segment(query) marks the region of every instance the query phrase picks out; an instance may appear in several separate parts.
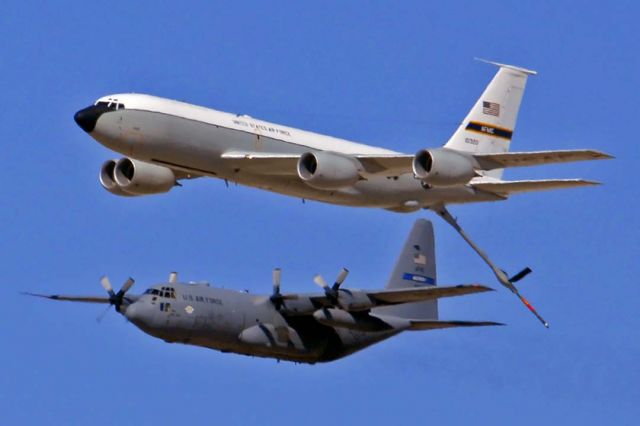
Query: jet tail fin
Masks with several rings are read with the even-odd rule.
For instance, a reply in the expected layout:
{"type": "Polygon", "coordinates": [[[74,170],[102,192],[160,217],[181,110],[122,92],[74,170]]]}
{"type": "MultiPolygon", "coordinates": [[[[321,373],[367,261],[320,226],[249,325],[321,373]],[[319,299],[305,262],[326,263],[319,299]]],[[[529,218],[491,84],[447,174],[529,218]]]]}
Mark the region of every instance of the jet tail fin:
{"type": "MultiPolygon", "coordinates": [[[[537,72],[518,67],[489,61],[482,60],[481,61],[498,66],[499,70],[469,112],[463,121],[444,147],[473,154],[502,153],[509,151],[511,141],[528,76],[537,72]]],[[[502,168],[483,172],[483,175],[499,179],[502,175],[502,168]]]]}

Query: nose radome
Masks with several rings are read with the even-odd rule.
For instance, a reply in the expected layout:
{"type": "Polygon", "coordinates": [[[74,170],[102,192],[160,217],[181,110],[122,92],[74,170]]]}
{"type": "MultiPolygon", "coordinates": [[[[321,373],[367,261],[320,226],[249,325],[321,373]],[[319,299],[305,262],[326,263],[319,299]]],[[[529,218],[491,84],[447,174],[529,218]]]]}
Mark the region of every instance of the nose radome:
{"type": "Polygon", "coordinates": [[[110,109],[104,106],[99,104],[100,105],[93,105],[86,108],[82,109],[75,113],[74,118],[79,127],[81,127],[85,132],[90,133],[94,130],[98,119],[102,114],[110,110],[110,109]]]}
{"type": "Polygon", "coordinates": [[[141,319],[142,313],[139,305],[135,302],[129,305],[128,305],[124,311],[124,316],[130,321],[135,323],[136,321],[141,319]]]}

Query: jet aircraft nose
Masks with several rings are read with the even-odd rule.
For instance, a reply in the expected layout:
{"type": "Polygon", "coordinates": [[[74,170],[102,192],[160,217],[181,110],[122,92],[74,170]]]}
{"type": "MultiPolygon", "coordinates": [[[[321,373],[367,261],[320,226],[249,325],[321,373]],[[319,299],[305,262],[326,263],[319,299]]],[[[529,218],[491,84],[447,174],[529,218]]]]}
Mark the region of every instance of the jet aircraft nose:
{"type": "Polygon", "coordinates": [[[98,119],[102,114],[110,110],[111,109],[103,105],[97,104],[99,105],[93,105],[80,110],[74,114],[74,119],[76,122],[85,132],[90,133],[94,130],[98,119]]]}

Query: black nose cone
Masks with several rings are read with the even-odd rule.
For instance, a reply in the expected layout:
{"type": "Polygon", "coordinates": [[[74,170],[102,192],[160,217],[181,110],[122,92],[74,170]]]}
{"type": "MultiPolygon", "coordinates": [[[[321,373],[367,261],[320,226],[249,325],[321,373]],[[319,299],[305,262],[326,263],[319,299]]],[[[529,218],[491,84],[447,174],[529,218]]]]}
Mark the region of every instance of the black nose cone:
{"type": "Polygon", "coordinates": [[[98,118],[104,113],[111,109],[102,105],[98,104],[99,105],[93,105],[78,111],[74,116],[74,119],[79,126],[86,132],[89,133],[93,131],[96,125],[98,118]]]}

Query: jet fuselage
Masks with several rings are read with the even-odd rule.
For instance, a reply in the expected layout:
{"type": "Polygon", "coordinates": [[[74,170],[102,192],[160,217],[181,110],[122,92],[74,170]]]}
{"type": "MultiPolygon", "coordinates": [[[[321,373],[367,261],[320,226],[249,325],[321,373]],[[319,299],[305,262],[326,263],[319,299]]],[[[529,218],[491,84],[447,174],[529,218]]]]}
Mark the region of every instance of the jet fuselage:
{"type": "Polygon", "coordinates": [[[315,189],[299,179],[295,173],[260,172],[259,167],[246,170],[223,157],[225,153],[238,152],[300,155],[309,152],[331,152],[348,155],[364,154],[387,155],[400,154],[392,151],[257,120],[248,116],[231,114],[172,100],[141,94],[118,94],[99,99],[94,106],[78,112],[75,119],[93,138],[108,148],[133,159],[166,167],[184,172],[186,176],[210,176],[295,197],[342,205],[365,207],[376,207],[399,211],[412,211],[440,203],[462,203],[497,200],[502,199],[494,194],[478,191],[466,185],[430,187],[424,185],[410,173],[393,176],[374,176],[357,182],[345,188],[330,190],[315,189]],[[97,107],[108,102],[119,107],[110,109],[97,107]]]}

